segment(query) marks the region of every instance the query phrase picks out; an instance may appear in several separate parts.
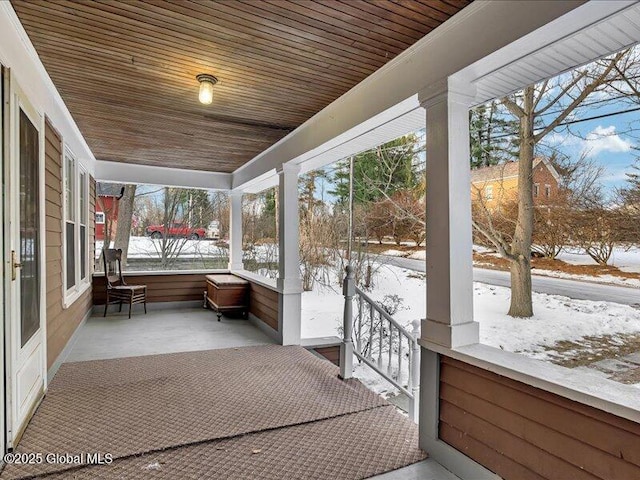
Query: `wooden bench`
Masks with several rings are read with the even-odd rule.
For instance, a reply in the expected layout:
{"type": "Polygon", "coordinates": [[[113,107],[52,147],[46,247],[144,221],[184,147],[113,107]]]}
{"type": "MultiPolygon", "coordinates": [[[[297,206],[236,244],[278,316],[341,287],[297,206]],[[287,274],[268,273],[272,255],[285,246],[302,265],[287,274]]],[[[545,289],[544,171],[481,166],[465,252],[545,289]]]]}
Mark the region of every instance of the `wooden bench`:
{"type": "Polygon", "coordinates": [[[220,321],[223,313],[228,312],[238,312],[242,313],[243,317],[247,318],[249,303],[249,282],[236,276],[229,274],[215,274],[206,276],[207,287],[206,294],[206,304],[217,313],[218,321],[220,321]]]}

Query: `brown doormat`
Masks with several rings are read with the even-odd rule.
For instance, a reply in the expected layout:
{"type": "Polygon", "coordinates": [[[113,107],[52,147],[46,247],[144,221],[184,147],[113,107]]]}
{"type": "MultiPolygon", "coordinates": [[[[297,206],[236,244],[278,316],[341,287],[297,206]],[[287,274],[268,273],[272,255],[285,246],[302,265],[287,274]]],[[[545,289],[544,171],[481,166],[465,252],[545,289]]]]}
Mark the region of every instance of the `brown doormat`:
{"type": "MultiPolygon", "coordinates": [[[[370,391],[356,380],[341,381],[335,366],[314,356],[303,347],[261,346],[64,364],[51,384],[47,395],[28,426],[17,451],[67,454],[92,453],[111,453],[115,459],[185,445],[314,421],[366,410],[388,404],[383,399],[370,391]]],[[[45,464],[31,465],[7,465],[1,478],[15,478],[66,469],[68,464],[45,464]]]]}
{"type": "Polygon", "coordinates": [[[215,441],[117,460],[110,466],[91,466],[52,475],[50,479],[104,480],[141,478],[158,480],[205,479],[241,479],[280,480],[284,479],[327,480],[360,479],[397,469],[426,458],[425,454],[417,448],[417,426],[402,416],[391,405],[316,422],[247,435],[232,439],[215,441]]]}

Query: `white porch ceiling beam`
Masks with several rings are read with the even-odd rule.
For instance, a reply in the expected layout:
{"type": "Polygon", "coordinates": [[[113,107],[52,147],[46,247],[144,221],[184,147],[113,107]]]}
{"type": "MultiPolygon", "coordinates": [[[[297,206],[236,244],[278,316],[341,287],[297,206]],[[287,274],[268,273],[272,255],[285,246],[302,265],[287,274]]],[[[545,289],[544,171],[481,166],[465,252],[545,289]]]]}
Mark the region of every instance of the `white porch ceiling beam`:
{"type": "Polygon", "coordinates": [[[511,93],[531,84],[536,83],[640,42],[640,4],[633,0],[606,1],[591,1],[570,14],[556,20],[469,66],[455,75],[476,86],[477,93],[474,103],[479,104],[511,93]]]}
{"type": "Polygon", "coordinates": [[[303,163],[310,151],[318,153],[318,149],[339,137],[343,143],[416,108],[415,95],[433,85],[440,85],[451,75],[521,38],[583,4],[583,0],[552,1],[546,0],[514,2],[489,1],[473,3],[439,27],[314,116],[286,137],[234,172],[233,177],[233,188],[238,188],[287,162],[303,163]],[[400,111],[397,105],[405,105],[406,111],[400,111]]]}
{"type": "Polygon", "coordinates": [[[205,171],[199,171],[176,168],[140,165],[98,160],[96,164],[96,180],[100,181],[130,184],[145,184],[174,187],[225,190],[231,190],[231,174],[205,171]]]}

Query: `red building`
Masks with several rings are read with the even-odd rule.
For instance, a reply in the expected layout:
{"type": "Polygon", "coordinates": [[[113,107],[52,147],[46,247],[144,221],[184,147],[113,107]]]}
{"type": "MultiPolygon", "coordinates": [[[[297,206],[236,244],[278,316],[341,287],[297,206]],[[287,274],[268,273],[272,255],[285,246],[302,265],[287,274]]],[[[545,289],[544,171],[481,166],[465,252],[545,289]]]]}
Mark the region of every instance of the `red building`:
{"type": "Polygon", "coordinates": [[[110,240],[114,239],[117,228],[117,224],[119,201],[123,193],[123,185],[97,182],[96,187],[96,210],[95,214],[96,240],[105,240],[105,232],[109,232],[110,240]]]}

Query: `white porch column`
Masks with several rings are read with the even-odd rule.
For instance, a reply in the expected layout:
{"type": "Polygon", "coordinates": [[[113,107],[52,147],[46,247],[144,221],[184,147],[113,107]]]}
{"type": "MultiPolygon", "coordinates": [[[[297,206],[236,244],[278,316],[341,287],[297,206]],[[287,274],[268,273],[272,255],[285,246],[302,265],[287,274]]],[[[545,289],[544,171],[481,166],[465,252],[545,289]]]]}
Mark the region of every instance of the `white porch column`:
{"type": "Polygon", "coordinates": [[[243,262],[243,250],[242,239],[243,235],[242,226],[242,191],[231,191],[229,195],[230,211],[229,236],[229,261],[228,268],[232,271],[244,269],[243,262]]]}
{"type": "Polygon", "coordinates": [[[469,106],[473,97],[471,86],[455,84],[450,78],[448,83],[430,95],[423,95],[422,104],[426,110],[426,164],[427,186],[426,202],[427,298],[427,317],[422,326],[422,339],[450,348],[476,343],[479,339],[479,324],[473,321],[472,246],[469,127],[469,106]]]}
{"type": "Polygon", "coordinates": [[[283,345],[300,345],[301,327],[301,301],[302,285],[300,273],[299,246],[298,176],[300,166],[293,164],[283,164],[278,171],[279,180],[278,201],[279,266],[278,287],[280,293],[279,312],[279,331],[283,345]]]}
{"type": "MultiPolygon", "coordinates": [[[[473,319],[471,193],[469,159],[470,155],[468,109],[472,97],[470,88],[457,86],[450,81],[446,84],[421,97],[421,102],[426,111],[426,140],[427,210],[426,214],[427,286],[427,319],[422,322],[421,341],[434,343],[450,349],[479,342],[479,326],[473,319]]],[[[439,391],[440,355],[430,349],[423,343],[421,348],[419,426],[419,447],[429,452],[430,456],[460,477],[482,480],[497,480],[497,476],[439,438],[439,421],[440,399],[439,391]]]]}

